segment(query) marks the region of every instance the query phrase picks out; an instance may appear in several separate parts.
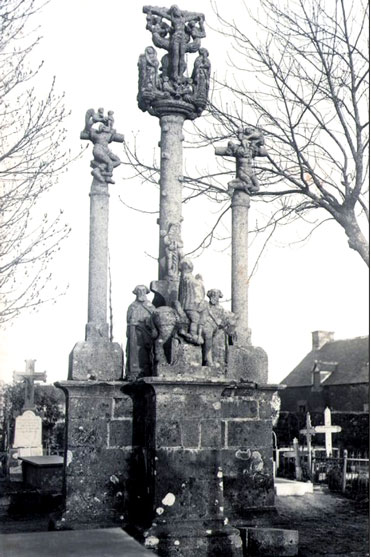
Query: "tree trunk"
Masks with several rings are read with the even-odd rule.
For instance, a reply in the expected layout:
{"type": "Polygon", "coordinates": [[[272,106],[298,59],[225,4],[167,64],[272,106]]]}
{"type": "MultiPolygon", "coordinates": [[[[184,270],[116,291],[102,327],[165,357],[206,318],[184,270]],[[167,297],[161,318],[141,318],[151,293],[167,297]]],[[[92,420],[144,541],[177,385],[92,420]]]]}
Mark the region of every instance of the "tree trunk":
{"type": "Polygon", "coordinates": [[[362,232],[353,213],[351,214],[348,213],[345,217],[340,217],[342,218],[338,220],[343,227],[346,234],[348,238],[348,244],[350,248],[356,250],[369,267],[369,244],[366,238],[362,232]]]}

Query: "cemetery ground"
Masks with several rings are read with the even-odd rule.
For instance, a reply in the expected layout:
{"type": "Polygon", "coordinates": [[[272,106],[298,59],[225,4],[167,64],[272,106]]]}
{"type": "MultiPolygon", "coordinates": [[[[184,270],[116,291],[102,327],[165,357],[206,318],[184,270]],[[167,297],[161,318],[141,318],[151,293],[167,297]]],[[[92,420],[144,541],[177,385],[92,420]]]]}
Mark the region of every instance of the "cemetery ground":
{"type": "MultiPolygon", "coordinates": [[[[299,557],[319,557],[325,555],[329,557],[369,557],[369,500],[355,501],[338,494],[330,493],[326,487],[315,487],[314,493],[308,493],[303,496],[276,496],[276,513],[263,520],[261,526],[265,527],[295,529],[299,530],[299,557]]],[[[48,514],[39,513],[31,516],[20,516],[0,521],[0,534],[44,531],[48,531],[48,514]]]]}

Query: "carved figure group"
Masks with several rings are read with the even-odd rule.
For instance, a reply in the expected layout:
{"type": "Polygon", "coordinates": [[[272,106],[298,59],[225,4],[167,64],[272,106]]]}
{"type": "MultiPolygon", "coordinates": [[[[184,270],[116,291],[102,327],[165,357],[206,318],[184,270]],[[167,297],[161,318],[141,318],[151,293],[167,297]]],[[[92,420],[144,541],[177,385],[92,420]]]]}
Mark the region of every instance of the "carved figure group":
{"type": "Polygon", "coordinates": [[[176,359],[176,349],[182,342],[189,343],[199,346],[202,351],[202,361],[205,366],[219,366],[225,364],[227,343],[233,339],[237,321],[236,315],[225,310],[220,305],[219,300],[224,296],[219,289],[212,289],[207,292],[209,303],[205,300],[205,291],[201,275],[193,275],[193,264],[187,259],[183,259],[181,263],[181,277],[179,299],[172,307],[166,305],[156,308],[147,300],[148,288],[144,285],[137,285],[133,291],[136,297],[135,301],[129,306],[127,314],[127,349],[126,372],[128,379],[133,380],[146,375],[152,375],[154,365],[173,364],[176,359]]]}
{"type": "Polygon", "coordinates": [[[139,81],[138,104],[141,109],[153,113],[153,102],[165,99],[176,99],[193,105],[196,113],[200,113],[205,108],[209,86],[210,74],[210,63],[207,50],[201,48],[201,39],[206,36],[204,25],[204,15],[200,13],[183,11],[175,5],[167,8],[144,6],[143,11],[146,15],[146,29],[151,32],[153,44],[159,48],[165,49],[167,52],[161,59],[160,75],[158,72],[159,65],[155,48],[147,47],[144,54],[139,57],[139,81]],[[186,67],[185,54],[190,53],[196,53],[198,50],[199,54],[195,61],[191,79],[185,76],[186,67]]]}
{"type": "Polygon", "coordinates": [[[215,154],[223,156],[231,156],[236,158],[236,178],[229,183],[229,192],[232,194],[235,188],[245,190],[247,194],[259,192],[260,186],[259,181],[254,171],[252,162],[254,157],[267,156],[267,152],[264,145],[264,137],[262,132],[256,129],[248,127],[246,128],[239,128],[237,131],[238,145],[230,140],[226,148],[220,147],[215,147],[215,154]]]}
{"type": "Polygon", "coordinates": [[[109,149],[110,142],[117,142],[121,143],[125,140],[123,134],[118,134],[114,128],[114,122],[113,111],[108,111],[107,117],[104,114],[104,109],[100,107],[96,113],[94,109],[90,109],[86,112],[84,129],[80,135],[80,139],[88,139],[94,144],[93,151],[93,161],[91,161],[92,173],[93,177],[99,182],[104,183],[114,183],[112,177],[114,168],[120,165],[120,158],[109,149]],[[95,123],[100,125],[94,128],[95,123]]]}

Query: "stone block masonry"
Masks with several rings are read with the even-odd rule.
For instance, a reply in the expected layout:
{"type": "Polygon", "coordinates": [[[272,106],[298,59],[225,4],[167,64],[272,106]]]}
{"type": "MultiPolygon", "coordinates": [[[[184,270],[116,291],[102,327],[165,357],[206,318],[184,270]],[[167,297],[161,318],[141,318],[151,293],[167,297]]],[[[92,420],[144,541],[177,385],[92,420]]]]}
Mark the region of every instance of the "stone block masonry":
{"type": "Polygon", "coordinates": [[[64,482],[65,508],[61,517],[59,517],[55,526],[59,528],[99,527],[117,524],[125,525],[128,514],[128,494],[131,490],[131,468],[133,464],[133,451],[132,402],[129,396],[121,392],[122,382],[76,381],[66,381],[55,384],[66,393],[67,418],[64,482]]]}

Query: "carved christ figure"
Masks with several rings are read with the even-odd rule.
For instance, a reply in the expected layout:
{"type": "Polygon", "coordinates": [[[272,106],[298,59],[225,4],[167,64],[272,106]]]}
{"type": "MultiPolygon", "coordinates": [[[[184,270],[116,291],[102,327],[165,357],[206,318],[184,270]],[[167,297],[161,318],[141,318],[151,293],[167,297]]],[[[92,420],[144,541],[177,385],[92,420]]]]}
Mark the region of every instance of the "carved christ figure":
{"type": "Polygon", "coordinates": [[[196,52],[200,45],[200,38],[205,37],[205,32],[203,24],[204,19],[204,15],[200,13],[184,11],[180,10],[175,4],[169,8],[171,9],[147,6],[143,6],[143,12],[152,16],[152,20],[147,17],[147,29],[151,30],[154,45],[169,51],[169,78],[175,81],[180,81],[186,68],[185,57],[185,52],[196,52]],[[158,16],[166,19],[171,22],[171,26],[168,30],[161,20],[153,19],[153,16],[158,16]]]}

